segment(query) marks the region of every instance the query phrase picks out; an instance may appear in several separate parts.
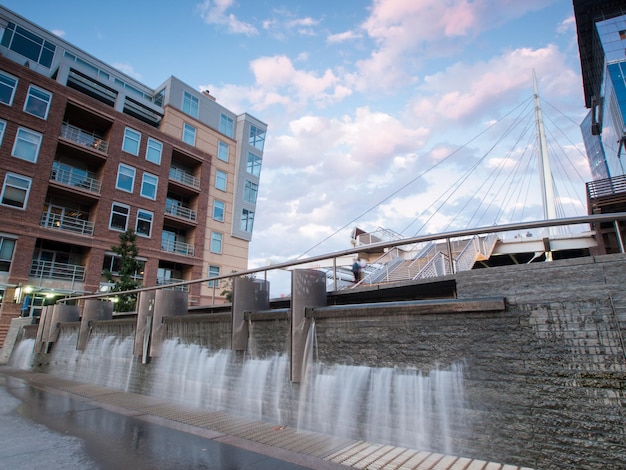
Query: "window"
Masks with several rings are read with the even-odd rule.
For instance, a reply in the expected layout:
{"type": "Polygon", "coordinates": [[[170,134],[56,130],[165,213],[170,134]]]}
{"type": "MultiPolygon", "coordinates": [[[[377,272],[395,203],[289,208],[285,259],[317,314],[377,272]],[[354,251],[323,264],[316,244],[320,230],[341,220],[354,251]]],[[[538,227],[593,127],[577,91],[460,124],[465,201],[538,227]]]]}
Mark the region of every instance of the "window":
{"type": "Polygon", "coordinates": [[[16,241],[17,240],[3,237],[0,237],[0,272],[9,272],[12,259],[14,251],[16,241]]]}
{"type": "Polygon", "coordinates": [[[213,210],[213,219],[219,221],[224,222],[225,204],[223,201],[215,200],[214,199],[213,210]]]}
{"type": "Polygon", "coordinates": [[[225,115],[226,114],[221,114],[220,116],[219,131],[224,134],[230,137],[233,137],[233,119],[225,115]]]}
{"type": "Polygon", "coordinates": [[[199,102],[198,98],[193,96],[190,92],[185,91],[183,95],[183,100],[182,111],[191,116],[195,118],[198,118],[199,102]]]}
{"type": "Polygon", "coordinates": [[[219,140],[218,145],[218,151],[217,155],[219,159],[223,161],[228,162],[229,145],[219,140]]]}
{"type": "Polygon", "coordinates": [[[215,187],[220,190],[225,191],[226,191],[227,185],[227,175],[224,171],[218,170],[216,170],[216,174],[215,187]]]}
{"type": "MultiPolygon", "coordinates": [[[[105,253],[104,257],[103,262],[102,270],[108,270],[111,274],[115,275],[119,275],[121,267],[121,256],[115,254],[109,253],[105,253]]],[[[131,276],[134,280],[143,279],[143,277],[145,266],[145,260],[137,259],[139,269],[131,276]]]]}
{"type": "Polygon", "coordinates": [[[37,161],[42,139],[42,135],[36,132],[23,128],[19,128],[17,133],[12,152],[12,156],[35,163],[37,161]]]}
{"type": "Polygon", "coordinates": [[[139,149],[141,137],[140,133],[130,128],[126,128],[125,130],[122,148],[124,151],[134,155],[139,155],[139,149]]]}
{"type": "Polygon", "coordinates": [[[1,146],[6,126],[6,122],[1,120],[0,121],[0,144],[1,146]]]}
{"type": "Polygon", "coordinates": [[[258,177],[260,176],[261,164],[262,160],[261,157],[249,152],[247,162],[247,172],[253,175],[258,177]]]}
{"type": "Polygon", "coordinates": [[[223,235],[220,233],[212,232],[211,234],[210,251],[214,253],[222,253],[222,245],[223,235]]]}
{"type": "Polygon", "coordinates": [[[117,203],[113,203],[111,212],[110,225],[109,224],[110,229],[115,230],[126,232],[127,228],[128,220],[130,211],[129,206],[123,204],[117,203]]]}
{"type": "MultiPolygon", "coordinates": [[[[220,268],[219,266],[209,265],[208,270],[208,277],[216,277],[220,276],[220,268]]],[[[210,280],[206,283],[208,287],[214,287],[218,288],[220,285],[220,280],[210,280]]]]}
{"type": "Polygon", "coordinates": [[[15,93],[18,81],[17,79],[11,76],[4,73],[5,72],[0,72],[0,102],[11,106],[15,93]]]}
{"type": "Polygon", "coordinates": [[[52,97],[52,94],[35,86],[30,85],[24,106],[24,110],[23,111],[46,120],[48,114],[52,97]]]}
{"type": "Polygon", "coordinates": [[[1,45],[19,54],[44,66],[50,69],[56,48],[53,44],[25,29],[10,22],[9,22],[6,28],[5,34],[3,35],[1,45]]]}
{"type": "Polygon", "coordinates": [[[263,152],[266,132],[264,130],[260,129],[255,126],[251,126],[250,130],[249,141],[249,145],[253,146],[263,152]]]}
{"type": "Polygon", "coordinates": [[[252,233],[253,228],[254,216],[254,212],[246,209],[243,209],[242,214],[240,228],[243,231],[252,233]]]}
{"type": "Polygon", "coordinates": [[[138,209],[136,225],[136,230],[137,235],[147,237],[151,237],[151,230],[153,217],[153,213],[142,209],[138,209]]]}
{"type": "Polygon", "coordinates": [[[152,138],[148,138],[146,153],[146,160],[147,160],[160,166],[162,153],[163,145],[162,143],[152,138]]]}
{"type": "Polygon", "coordinates": [[[0,200],[0,204],[7,206],[16,207],[16,208],[25,209],[27,202],[32,180],[31,179],[17,174],[7,173],[5,179],[0,200]]]}
{"type": "Polygon", "coordinates": [[[182,140],[187,143],[191,145],[195,145],[196,133],[196,129],[192,126],[186,123],[185,123],[183,127],[183,133],[182,140]]]}
{"type": "Polygon", "coordinates": [[[116,188],[125,191],[132,193],[133,191],[135,175],[136,171],[133,167],[123,164],[119,164],[117,177],[116,188]]]}
{"type": "Polygon", "coordinates": [[[258,191],[258,185],[250,181],[246,180],[245,182],[244,191],[244,200],[251,203],[256,204],[257,195],[258,191]]]}
{"type": "Polygon", "coordinates": [[[141,196],[154,200],[156,199],[156,195],[158,183],[158,177],[154,175],[148,173],[144,173],[143,175],[141,189],[141,196]]]}

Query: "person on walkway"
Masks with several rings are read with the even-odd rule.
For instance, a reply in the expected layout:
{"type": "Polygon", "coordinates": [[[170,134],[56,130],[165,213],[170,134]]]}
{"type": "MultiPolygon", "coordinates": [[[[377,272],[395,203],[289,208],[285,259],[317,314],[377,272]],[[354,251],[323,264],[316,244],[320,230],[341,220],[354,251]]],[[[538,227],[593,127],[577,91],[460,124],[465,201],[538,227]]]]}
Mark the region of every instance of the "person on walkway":
{"type": "Polygon", "coordinates": [[[354,278],[354,282],[357,283],[360,281],[360,277],[361,265],[359,262],[358,258],[355,258],[354,262],[352,266],[352,270],[354,278]]]}

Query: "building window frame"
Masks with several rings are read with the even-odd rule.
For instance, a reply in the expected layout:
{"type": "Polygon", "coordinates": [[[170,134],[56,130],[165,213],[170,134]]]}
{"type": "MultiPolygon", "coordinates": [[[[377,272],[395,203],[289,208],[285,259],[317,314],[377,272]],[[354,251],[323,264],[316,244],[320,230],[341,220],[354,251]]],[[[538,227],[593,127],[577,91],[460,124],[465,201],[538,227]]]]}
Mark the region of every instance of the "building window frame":
{"type": "Polygon", "coordinates": [[[11,264],[14,256],[15,246],[17,240],[18,239],[4,236],[0,236],[0,272],[10,272],[11,264]]]}
{"type": "Polygon", "coordinates": [[[138,209],[136,222],[135,229],[136,234],[143,237],[150,238],[153,224],[154,216],[153,212],[142,209],[138,209]]]}
{"type": "Polygon", "coordinates": [[[3,71],[0,71],[0,103],[10,106],[12,106],[16,91],[19,80],[15,77],[3,71]]]}
{"type": "Polygon", "coordinates": [[[211,232],[210,247],[210,252],[220,254],[222,254],[223,246],[223,234],[219,232],[211,232]]]}
{"type": "Polygon", "coordinates": [[[142,180],[140,192],[141,196],[152,200],[156,200],[157,193],[158,187],[158,176],[145,172],[144,172],[142,176],[142,180]]]}
{"type": "Polygon", "coordinates": [[[23,175],[7,172],[4,180],[0,197],[0,205],[14,208],[22,210],[25,210],[27,206],[29,195],[32,184],[32,179],[23,175]],[[23,197],[17,197],[22,194],[23,194],[23,197]],[[19,202],[21,204],[16,204],[15,202],[19,202]]]}
{"type": "Polygon", "coordinates": [[[223,134],[228,136],[232,138],[234,134],[234,119],[221,112],[220,116],[219,127],[219,131],[223,134]]]}
{"type": "Polygon", "coordinates": [[[182,138],[183,142],[184,142],[190,145],[195,146],[196,138],[196,128],[187,123],[184,123],[183,126],[182,138]]]}
{"type": "Polygon", "coordinates": [[[116,231],[124,232],[127,230],[130,213],[130,206],[122,203],[117,202],[113,202],[111,206],[111,213],[109,223],[109,229],[116,231]],[[123,224],[120,222],[123,220],[123,224]]]}
{"type": "Polygon", "coordinates": [[[136,176],[136,170],[134,167],[121,163],[118,166],[118,171],[116,181],[116,189],[130,193],[133,193],[134,189],[134,184],[136,176]]]}
{"type": "Polygon", "coordinates": [[[217,155],[218,159],[224,161],[224,162],[228,162],[229,158],[229,145],[226,143],[220,140],[219,142],[218,140],[218,148],[217,155]]]}
{"type": "Polygon", "coordinates": [[[216,189],[226,192],[227,188],[227,173],[221,170],[216,170],[215,181],[215,185],[216,189]]]}
{"type": "Polygon", "coordinates": [[[266,135],[266,131],[256,126],[252,125],[250,127],[249,140],[249,144],[262,152],[263,152],[264,148],[264,144],[266,135]]]}
{"type": "Polygon", "coordinates": [[[43,138],[42,134],[39,133],[24,127],[19,127],[15,139],[11,155],[15,157],[35,164],[37,161],[43,138]]]}
{"type": "Polygon", "coordinates": [[[243,195],[244,201],[254,204],[256,204],[257,197],[258,193],[258,184],[246,179],[244,185],[244,193],[243,195]]]}
{"type": "Polygon", "coordinates": [[[145,158],[146,160],[160,166],[162,155],[163,147],[163,143],[151,137],[148,137],[145,158]]]}
{"type": "Polygon", "coordinates": [[[253,176],[260,177],[261,168],[262,164],[262,157],[259,156],[251,152],[248,152],[248,156],[247,160],[246,171],[253,176]]]}
{"type": "Polygon", "coordinates": [[[29,87],[25,101],[23,111],[27,113],[45,120],[47,119],[52,99],[53,93],[31,84],[29,87]]]}
{"type": "MultiPolygon", "coordinates": [[[[213,277],[219,277],[220,275],[220,266],[214,265],[208,265],[208,276],[206,276],[210,278],[213,277]]],[[[212,287],[219,288],[220,286],[220,280],[218,279],[216,280],[211,280],[207,281],[207,285],[208,287],[212,287]]]]}
{"type": "Polygon", "coordinates": [[[214,199],[212,216],[213,220],[215,220],[220,222],[224,222],[225,214],[225,202],[220,200],[214,199]]]}
{"type": "Polygon", "coordinates": [[[245,232],[252,233],[253,229],[254,219],[254,211],[243,208],[241,214],[240,229],[245,232]]]}
{"type": "Polygon", "coordinates": [[[2,120],[0,120],[0,145],[1,147],[2,143],[6,128],[6,121],[2,120]]]}
{"type": "Polygon", "coordinates": [[[199,99],[191,94],[190,92],[184,90],[182,101],[182,111],[192,117],[197,119],[199,114],[199,99]]]}
{"type": "Polygon", "coordinates": [[[140,132],[128,127],[126,127],[124,131],[124,136],[122,144],[122,150],[130,154],[137,156],[139,155],[139,150],[141,143],[141,134],[140,132]]]}

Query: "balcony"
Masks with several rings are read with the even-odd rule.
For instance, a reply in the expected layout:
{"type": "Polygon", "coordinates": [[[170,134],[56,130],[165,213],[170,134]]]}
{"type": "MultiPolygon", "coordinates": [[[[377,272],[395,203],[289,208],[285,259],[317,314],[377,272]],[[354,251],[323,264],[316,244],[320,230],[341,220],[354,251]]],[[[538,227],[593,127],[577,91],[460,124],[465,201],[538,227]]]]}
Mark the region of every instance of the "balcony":
{"type": "Polygon", "coordinates": [[[48,212],[44,212],[41,217],[40,226],[83,235],[93,235],[94,231],[94,223],[89,221],[67,215],[48,212]]]}
{"type": "MultiPolygon", "coordinates": [[[[184,279],[169,278],[157,277],[156,281],[156,285],[159,286],[163,286],[167,285],[176,284],[184,281],[184,279]]],[[[189,292],[189,287],[188,285],[185,285],[181,286],[177,286],[172,288],[172,289],[187,292],[189,292]]]]}
{"type": "Polygon", "coordinates": [[[200,190],[200,180],[190,173],[179,168],[171,167],[169,174],[169,179],[180,183],[186,186],[196,189],[200,190]]]}
{"type": "Polygon", "coordinates": [[[95,194],[100,194],[101,190],[101,182],[95,178],[93,173],[74,167],[62,163],[58,161],[54,161],[51,173],[50,180],[56,182],[84,190],[88,191],[95,194]]]}
{"type": "Polygon", "coordinates": [[[42,279],[49,279],[70,280],[74,282],[83,282],[85,278],[85,266],[37,260],[33,260],[31,265],[30,276],[42,279]]]}
{"type": "Polygon", "coordinates": [[[86,131],[66,123],[63,123],[61,130],[60,137],[73,142],[79,145],[105,153],[107,153],[109,144],[108,142],[104,140],[95,133],[86,131]]]}
{"type": "Polygon", "coordinates": [[[161,241],[161,250],[171,253],[180,254],[191,257],[194,256],[194,246],[190,244],[183,242],[171,240],[165,240],[165,239],[161,241]]]}
{"type": "Polygon", "coordinates": [[[165,213],[169,215],[175,216],[189,221],[196,222],[197,212],[191,209],[181,202],[167,198],[165,208],[165,213]]]}

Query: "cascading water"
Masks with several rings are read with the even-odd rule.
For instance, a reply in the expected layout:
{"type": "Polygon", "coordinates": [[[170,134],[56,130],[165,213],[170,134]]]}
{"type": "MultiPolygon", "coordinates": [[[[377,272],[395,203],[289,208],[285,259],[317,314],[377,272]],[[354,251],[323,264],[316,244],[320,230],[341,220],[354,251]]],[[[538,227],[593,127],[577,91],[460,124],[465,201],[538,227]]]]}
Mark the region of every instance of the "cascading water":
{"type": "Polygon", "coordinates": [[[12,367],[25,370],[31,369],[32,365],[34,351],[35,339],[25,339],[17,343],[12,353],[8,365],[12,367]]]}

